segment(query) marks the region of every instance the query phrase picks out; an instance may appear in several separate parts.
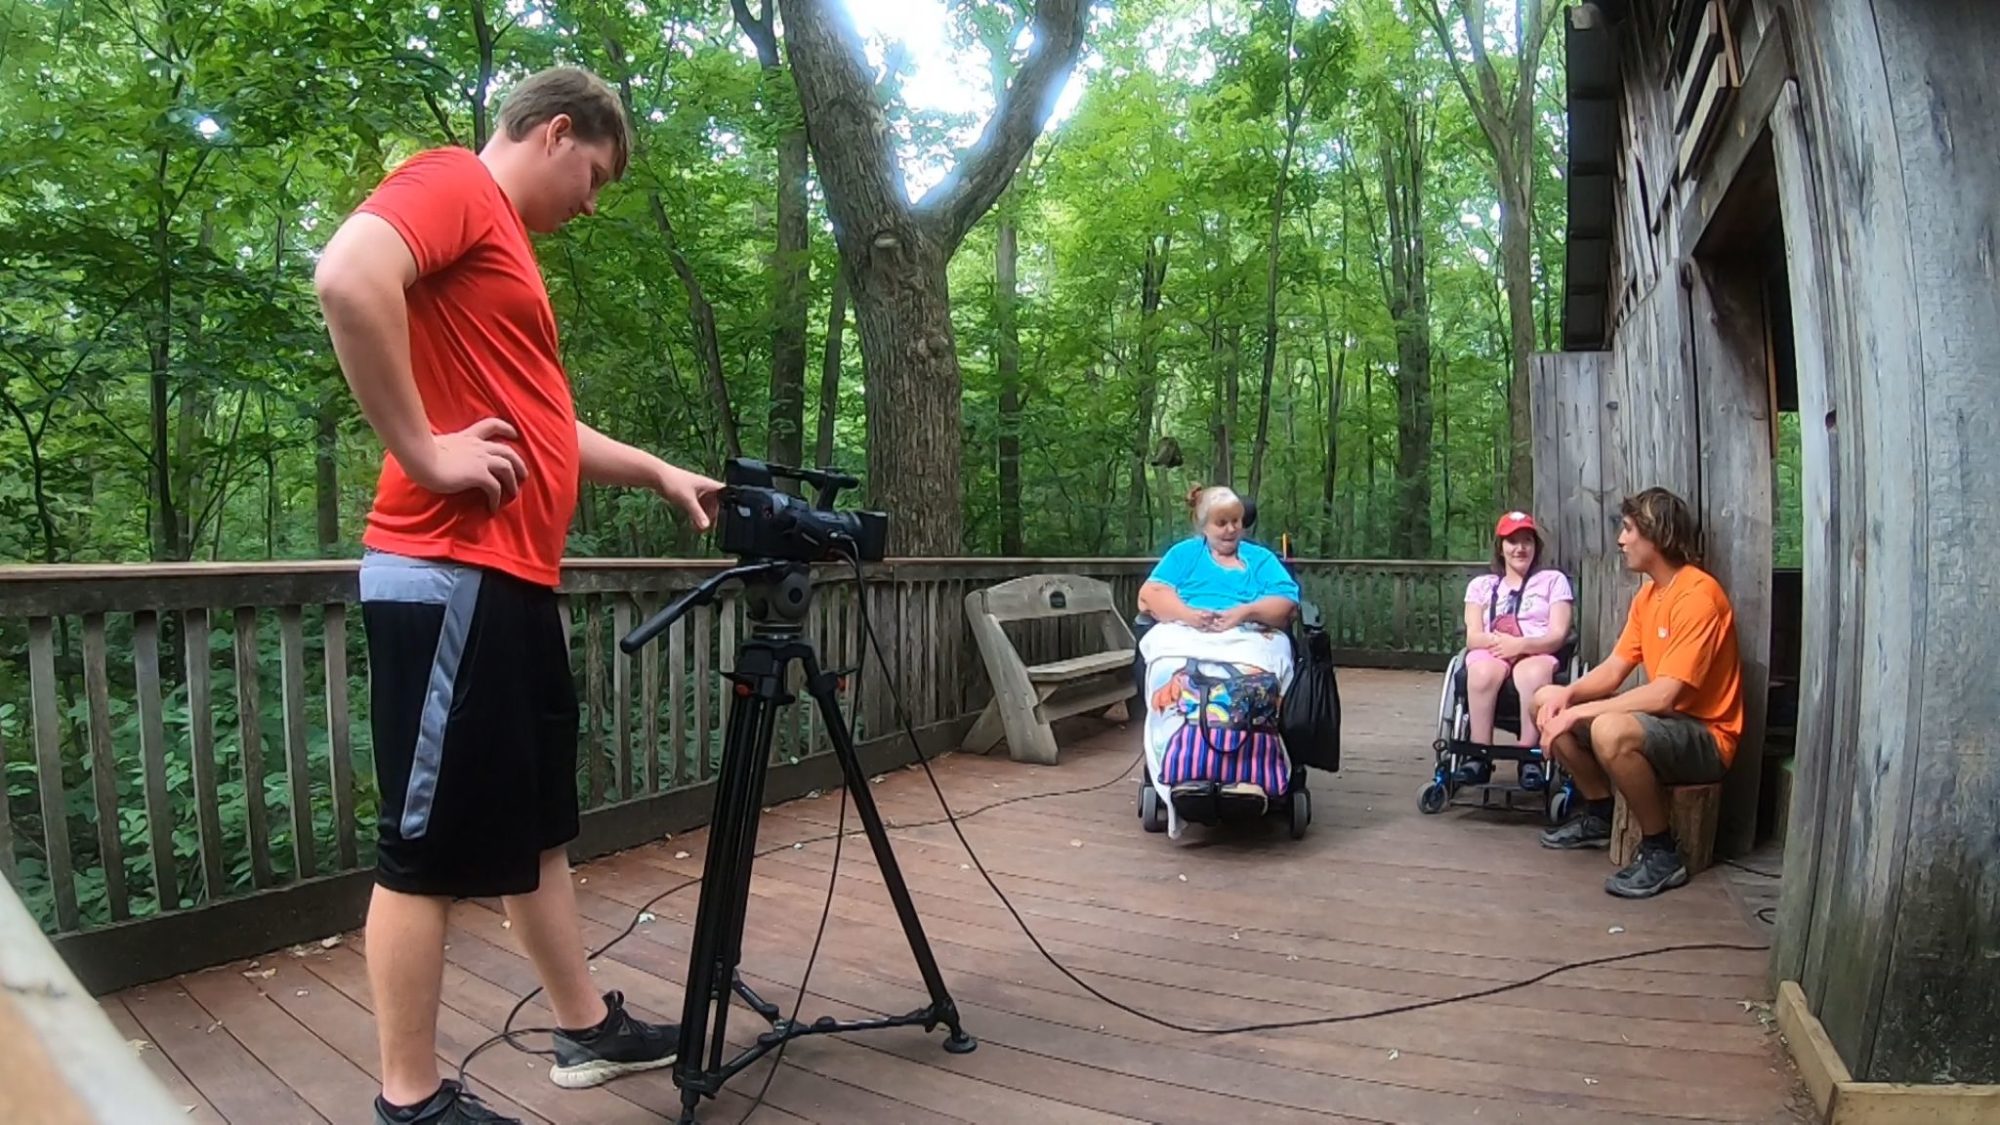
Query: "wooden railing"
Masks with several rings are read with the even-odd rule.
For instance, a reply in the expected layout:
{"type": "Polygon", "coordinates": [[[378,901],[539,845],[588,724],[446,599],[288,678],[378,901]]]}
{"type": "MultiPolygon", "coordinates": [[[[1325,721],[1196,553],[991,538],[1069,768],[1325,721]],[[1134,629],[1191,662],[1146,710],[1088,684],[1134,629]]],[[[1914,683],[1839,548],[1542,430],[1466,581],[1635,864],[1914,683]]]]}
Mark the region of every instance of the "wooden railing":
{"type": "MultiPolygon", "coordinates": [[[[98,990],[278,947],[352,925],[366,896],[377,812],[366,665],[353,562],[0,568],[0,750],[7,794],[0,802],[0,869],[87,984],[98,990]]],[[[628,658],[615,642],[655,608],[714,573],[722,563],[577,560],[566,565],[561,595],[583,712],[578,774],[585,829],[577,850],[594,855],[699,824],[705,815],[731,697],[719,688],[747,626],[737,598],[696,609],[652,646],[628,658]]],[[[808,630],[829,668],[861,668],[842,703],[877,769],[908,760],[883,672],[866,649],[861,597],[920,742],[949,746],[991,694],[961,608],[967,591],[1028,573],[1063,571],[1105,579],[1130,607],[1152,560],[903,560],[871,567],[860,593],[850,572],[822,572],[808,630]]],[[[1294,565],[1346,663],[1438,668],[1457,646],[1463,588],[1478,567],[1452,563],[1301,561],[1294,565]]],[[[778,725],[770,799],[837,783],[822,722],[809,704],[791,706],[778,725]]],[[[1026,658],[1036,662],[1090,651],[1095,625],[1076,618],[1011,627],[1026,658]]]]}

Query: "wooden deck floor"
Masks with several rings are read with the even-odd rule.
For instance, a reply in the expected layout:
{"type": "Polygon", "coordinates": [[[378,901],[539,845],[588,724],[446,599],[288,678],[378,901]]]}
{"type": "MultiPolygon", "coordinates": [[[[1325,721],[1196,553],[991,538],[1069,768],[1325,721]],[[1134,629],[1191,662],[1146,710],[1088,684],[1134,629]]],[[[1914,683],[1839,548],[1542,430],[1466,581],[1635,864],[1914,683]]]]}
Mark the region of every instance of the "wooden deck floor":
{"type": "MultiPolygon", "coordinates": [[[[1451,996],[1534,975],[1561,963],[1679,942],[1762,942],[1768,934],[1722,867],[1652,902],[1624,902],[1603,893],[1606,857],[1539,849],[1532,820],[1475,812],[1419,815],[1414,797],[1428,764],[1436,680],[1429,675],[1356,671],[1344,675],[1347,768],[1315,777],[1316,823],[1301,843],[1279,831],[1224,837],[1193,828],[1182,842],[1143,834],[1134,813],[1136,736],[1116,728],[1070,745],[1057,769],[952,754],[937,766],[958,813],[1010,797],[1104,784],[1088,792],[1010,804],[964,822],[976,850],[1052,952],[1108,995],[1183,1023],[1207,1026],[1308,1018],[1451,996]]],[[[1171,1032],[1093,1000],[1040,959],[943,825],[898,830],[896,849],[977,1051],[953,1057],[915,1029],[792,1043],[757,1123],[1106,1122],[1525,1122],[1800,1121],[1801,1097],[1766,1010],[1762,953],[1686,952],[1574,972],[1496,997],[1426,1011],[1310,1029],[1213,1037],[1171,1032]]],[[[375,1040],[359,933],[331,947],[286,951],[105,997],[102,1005],[198,1121],[365,1121],[376,1086],[375,1040]]],[[[921,1005],[920,985],[864,842],[851,840],[804,1016],[904,1011],[921,1005]]],[[[439,1043],[447,1068],[495,1029],[533,978],[494,904],[465,902],[454,909],[439,1043]]],[[[760,860],[746,942],[745,979],[789,1011],[823,899],[833,845],[819,842],[760,860]]],[[[679,1095],[665,1071],[573,1093],[547,1082],[545,1061],[501,1047],[476,1059],[470,1074],[491,1103],[533,1121],[632,1122],[672,1119],[679,1095]]],[[[596,964],[597,978],[650,1018],[677,1018],[694,898],[690,889],[656,906],[656,917],[596,964]]],[[[655,893],[698,871],[704,843],[698,833],[598,861],[577,872],[589,943],[606,941],[655,893]]],[[[829,832],[839,799],[829,795],[772,809],[763,836],[774,844],[829,832]]],[[[874,790],[892,822],[936,818],[936,799],[919,771],[887,776],[874,790]]],[[[703,1120],[736,1122],[765,1076],[768,1061],[739,1076],[703,1120]]],[[[740,1043],[756,1017],[739,1006],[730,1023],[740,1043]]],[[[521,1023],[546,1026],[548,1011],[530,1004],[521,1023]]]]}

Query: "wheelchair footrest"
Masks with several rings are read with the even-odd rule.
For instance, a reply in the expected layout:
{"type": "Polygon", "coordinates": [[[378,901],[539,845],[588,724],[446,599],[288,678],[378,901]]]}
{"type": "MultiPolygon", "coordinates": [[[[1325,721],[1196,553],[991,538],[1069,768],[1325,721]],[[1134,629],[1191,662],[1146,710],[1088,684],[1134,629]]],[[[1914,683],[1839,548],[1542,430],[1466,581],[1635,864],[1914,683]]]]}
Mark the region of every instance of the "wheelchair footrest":
{"type": "Polygon", "coordinates": [[[1215,782],[1199,782],[1175,786],[1171,792],[1171,802],[1180,819],[1207,826],[1213,826],[1221,823],[1251,819],[1264,815],[1274,802],[1251,794],[1225,792],[1215,782]]]}
{"type": "Polygon", "coordinates": [[[1515,745],[1485,744],[1459,740],[1448,740],[1442,753],[1455,754],[1462,757],[1496,761],[1537,762],[1545,760],[1545,751],[1540,747],[1526,747],[1515,745]]]}

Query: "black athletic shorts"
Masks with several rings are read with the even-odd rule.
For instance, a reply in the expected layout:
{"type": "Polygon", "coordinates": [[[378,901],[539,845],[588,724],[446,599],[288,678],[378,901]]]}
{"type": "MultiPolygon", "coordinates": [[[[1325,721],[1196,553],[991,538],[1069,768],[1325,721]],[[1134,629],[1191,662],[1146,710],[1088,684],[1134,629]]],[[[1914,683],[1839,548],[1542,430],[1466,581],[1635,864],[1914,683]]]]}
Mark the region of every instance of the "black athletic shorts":
{"type": "Polygon", "coordinates": [[[579,829],[576,773],[579,709],[554,591],[493,570],[372,552],[364,557],[359,584],[369,657],[374,758],[379,791],[377,882],[388,889],[413,894],[476,897],[531,893],[538,888],[540,854],[575,839],[579,829]]]}

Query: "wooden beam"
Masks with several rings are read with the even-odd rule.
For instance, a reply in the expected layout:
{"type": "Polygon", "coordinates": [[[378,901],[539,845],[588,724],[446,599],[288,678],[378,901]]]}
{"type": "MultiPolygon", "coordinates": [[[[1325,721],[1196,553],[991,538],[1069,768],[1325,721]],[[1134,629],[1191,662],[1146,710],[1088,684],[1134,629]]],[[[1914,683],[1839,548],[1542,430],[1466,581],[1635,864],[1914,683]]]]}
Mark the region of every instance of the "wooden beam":
{"type": "Polygon", "coordinates": [[[1829,1125],[1984,1125],[2000,1119],[2000,1084],[1911,1084],[1856,1081],[1813,1012],[1797,982],[1787,979],[1779,984],[1775,1009],[1779,1029],[1821,1120],[1829,1125]]]}
{"type": "Polygon", "coordinates": [[[1847,1067],[1809,1007],[1805,995],[1796,981],[1787,980],[1780,983],[1775,1008],[1777,1021],[1808,1093],[1822,1118],[1831,1110],[1836,1085],[1852,1081],[1847,1067]]]}
{"type": "Polygon", "coordinates": [[[1854,1082],[1837,1086],[1829,1125],[1989,1125],[2000,1120],[2000,1086],[1960,1084],[1935,1086],[1854,1082]]]}
{"type": "MultiPolygon", "coordinates": [[[[1723,18],[1717,6],[1711,0],[1705,5],[1688,63],[1679,73],[1676,81],[1674,129],[1677,134],[1685,131],[1695,114],[1700,92],[1708,85],[1724,41],[1721,26],[1723,18]]],[[[1722,65],[1726,78],[1729,74],[1726,59],[1722,65]]]]}
{"type": "Polygon", "coordinates": [[[1882,802],[1901,800],[1870,859],[1877,876],[1893,882],[1870,1044],[1850,1062],[1867,1079],[2000,1083],[2000,848],[1992,813],[2000,804],[2000,694],[1979,670],[2000,665],[2000,618],[1990,588],[1975,580],[2000,553],[2000,398],[2000,285],[1996,285],[1996,200],[2000,197],[2000,112],[1996,112],[1994,59],[2000,58],[2000,7],[1987,0],[1938,0],[1917,4],[1873,0],[1877,58],[1892,133],[1871,132],[1867,141],[1889,165],[1893,188],[1868,180],[1869,168],[1857,160],[1858,189],[1844,225],[1866,242],[1849,267],[1871,287],[1856,305],[1860,332],[1887,353],[1869,367],[1869,411],[1884,415],[1884,441],[1868,448],[1866,470],[1883,506],[1869,505],[1870,541],[1909,547],[1909,585],[1889,586],[1900,566],[1878,571],[1877,558],[1898,550],[1870,551],[1866,564],[1870,583],[1880,583],[1883,677],[1900,747],[1883,747],[1884,769],[1867,780],[1882,802]],[[1887,620],[1898,613],[1913,627],[1912,644],[1887,620]],[[1869,300],[1879,285],[1889,300],[1869,300]]]}
{"type": "Polygon", "coordinates": [[[1808,949],[1826,943],[1813,922],[1822,870],[1837,871],[1845,815],[1833,812],[1849,791],[1837,777],[1853,770],[1861,626],[1852,614],[1859,578],[1843,551],[1843,511],[1853,511],[1856,493],[1854,474],[1838,480],[1840,388],[1832,327],[1836,316],[1834,282],[1824,233],[1814,219],[1821,206],[1797,84],[1788,80],[1771,117],[1772,145],[1785,242],[1799,397],[1803,579],[1799,720],[1795,742],[1795,766],[1773,966],[1774,980],[1809,980],[1808,949]]]}
{"type": "Polygon", "coordinates": [[[1721,856],[1745,854],[1754,844],[1764,752],[1764,726],[1769,680],[1769,639],[1772,614],[1773,516],[1773,460],[1763,324],[1761,270],[1753,260],[1731,259],[1698,264],[1693,280],[1691,322],[1698,388],[1696,408],[1701,494],[1690,499],[1702,524],[1705,567],[1724,588],[1732,606],[1740,661],[1745,725],[1742,738],[1725,781],[1714,849],[1721,856]]]}
{"type": "Polygon", "coordinates": [[[1681,246],[1700,251],[1710,224],[1763,133],[1780,94],[1793,75],[1794,66],[1788,29],[1780,18],[1759,42],[1755,58],[1751,60],[1724,124],[1720,127],[1705,168],[1689,178],[1692,189],[1680,215],[1681,246]]]}
{"type": "Polygon", "coordinates": [[[1706,154],[1709,145],[1715,136],[1726,113],[1728,96],[1734,88],[1725,67],[1710,67],[1689,126],[1681,136],[1677,153],[1676,170],[1681,180],[1694,180],[1697,166],[1706,154]]]}

